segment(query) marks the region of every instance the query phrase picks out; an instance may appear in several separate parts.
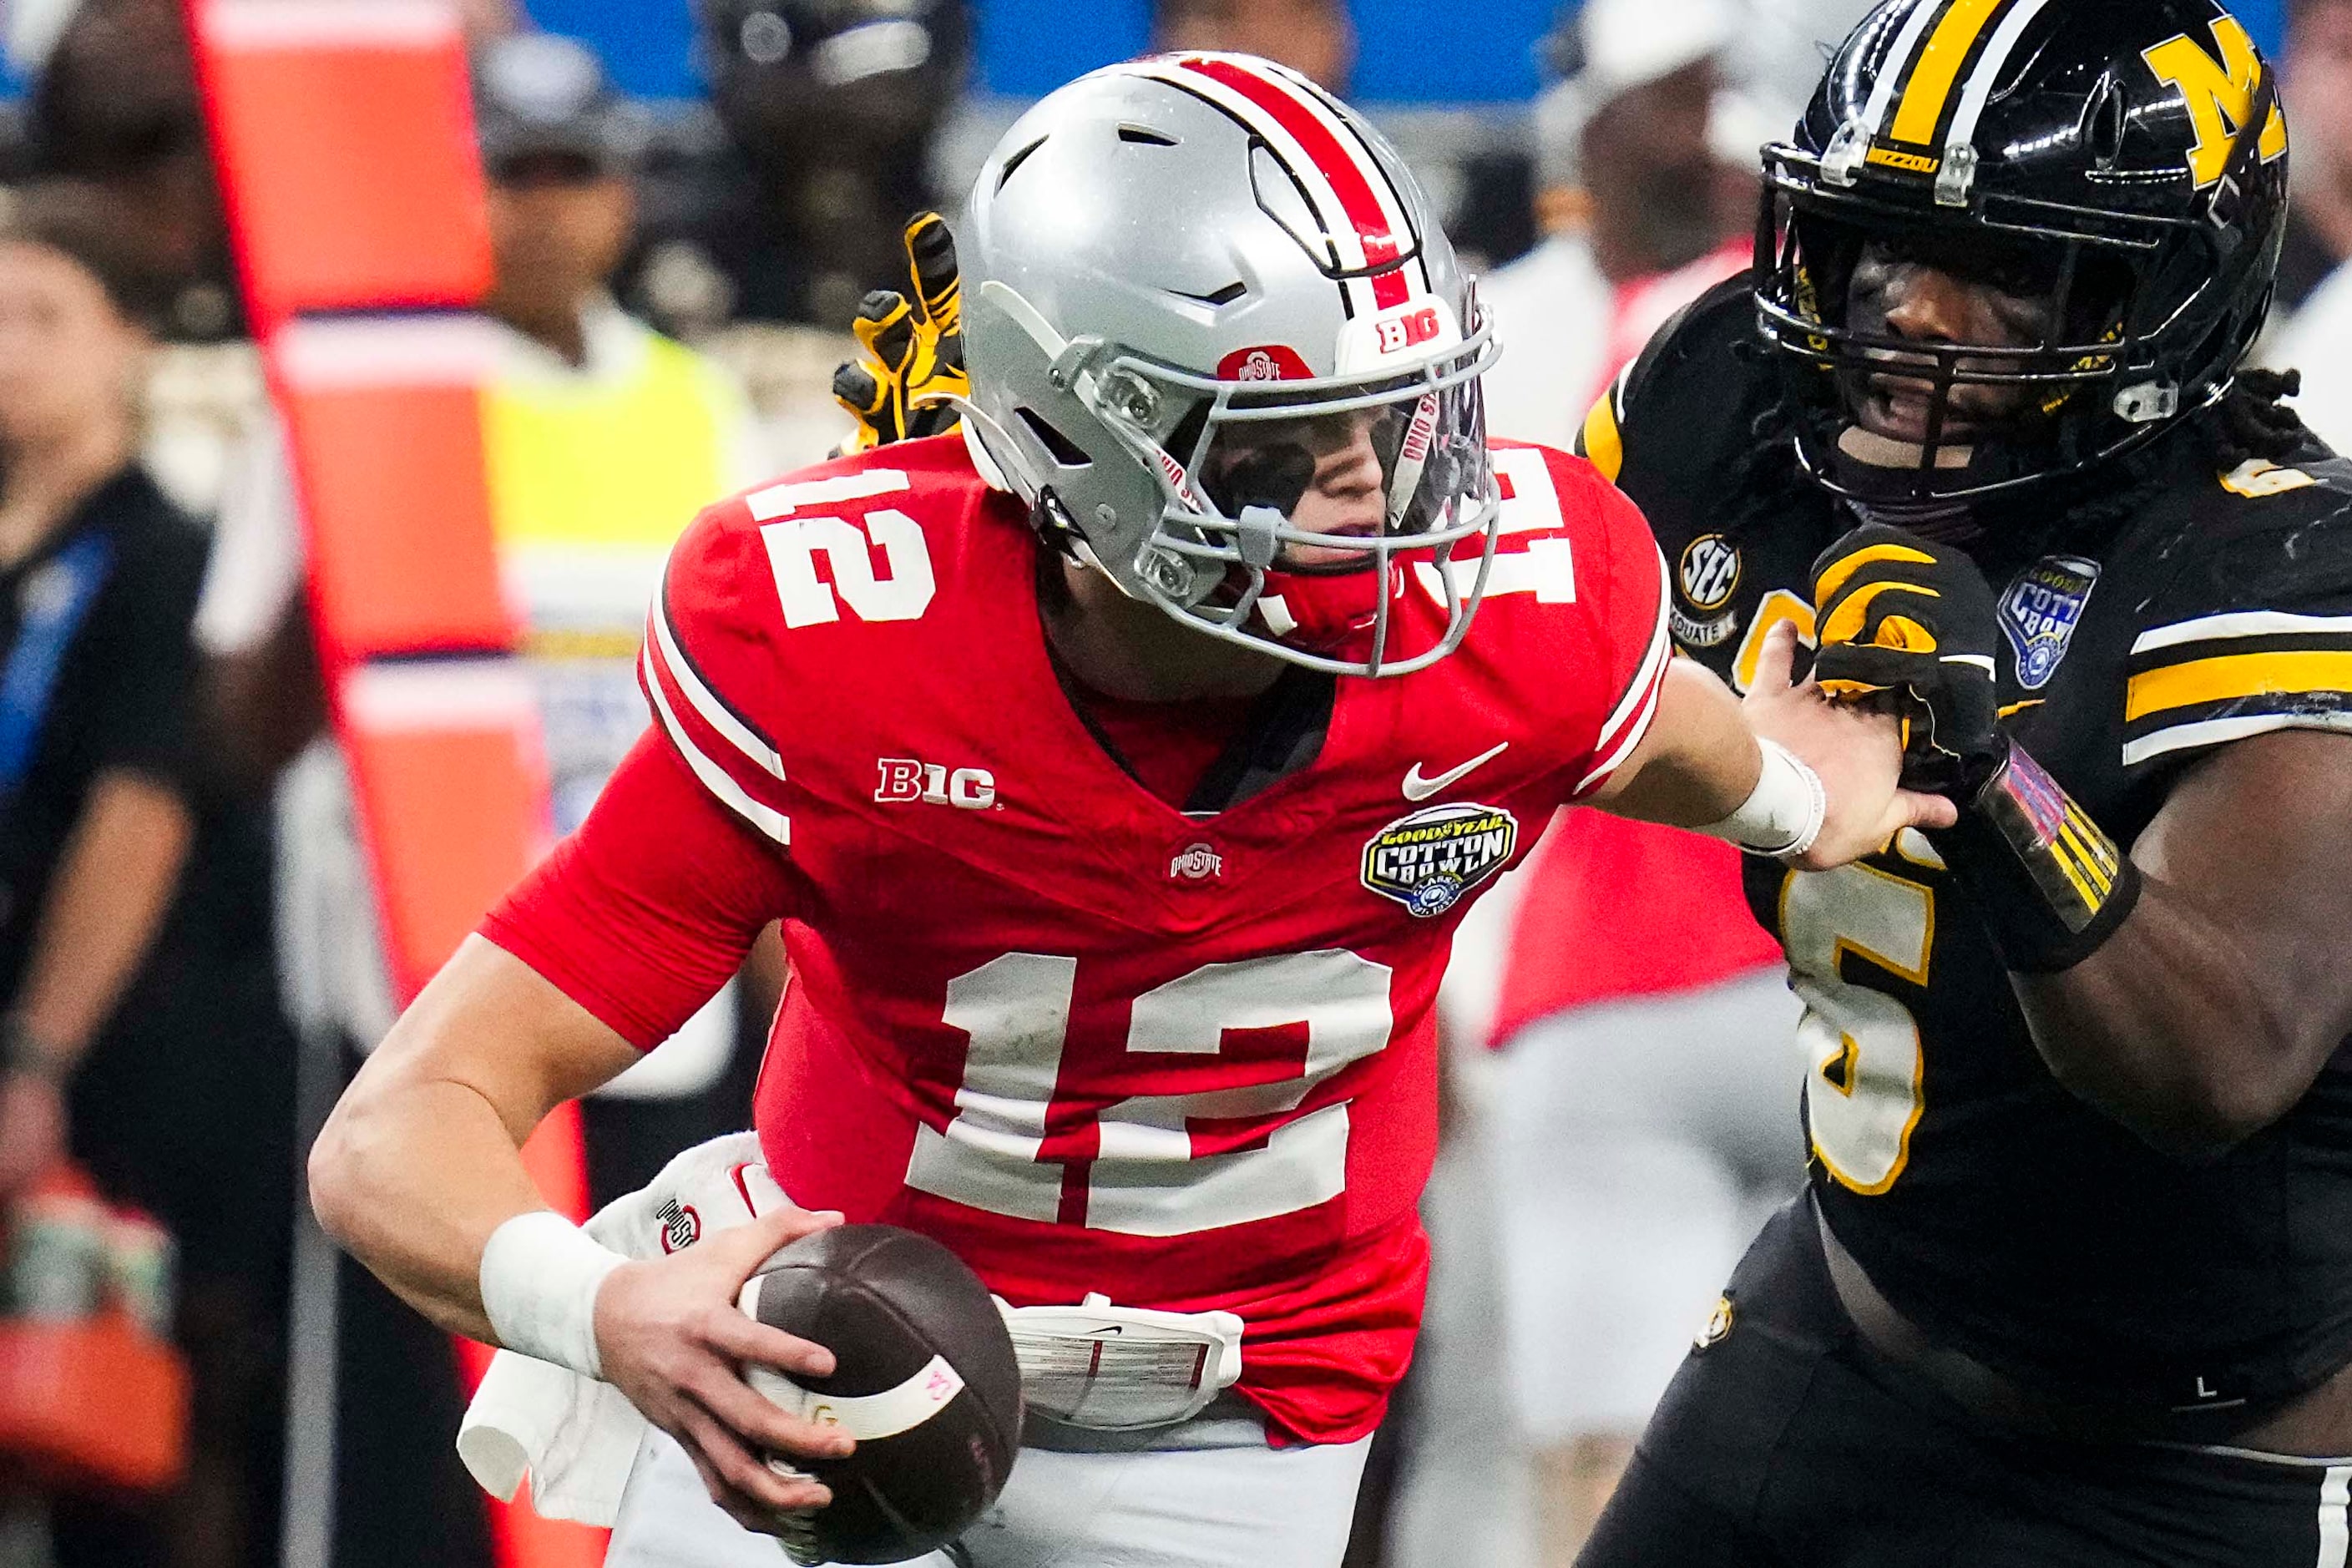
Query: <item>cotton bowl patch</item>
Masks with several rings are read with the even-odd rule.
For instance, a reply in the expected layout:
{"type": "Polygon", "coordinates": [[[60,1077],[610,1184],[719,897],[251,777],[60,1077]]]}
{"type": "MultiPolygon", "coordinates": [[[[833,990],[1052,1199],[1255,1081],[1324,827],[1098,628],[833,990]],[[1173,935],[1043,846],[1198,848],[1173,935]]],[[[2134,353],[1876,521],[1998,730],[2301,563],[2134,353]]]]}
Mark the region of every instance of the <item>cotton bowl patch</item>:
{"type": "Polygon", "coordinates": [[[2024,569],[2005,592],[2000,605],[2001,627],[2014,652],[2019,684],[2026,690],[2039,690],[2048,684],[2066,655],[2073,635],[2103,569],[2098,563],[2073,556],[2049,556],[2024,569]]]}
{"type": "Polygon", "coordinates": [[[1434,918],[1451,910],[1472,889],[1498,871],[1515,852],[1519,825],[1508,810],[1464,802],[1428,808],[1391,823],[1364,846],[1360,880],[1370,891],[1398,903],[1417,918],[1434,918]]]}

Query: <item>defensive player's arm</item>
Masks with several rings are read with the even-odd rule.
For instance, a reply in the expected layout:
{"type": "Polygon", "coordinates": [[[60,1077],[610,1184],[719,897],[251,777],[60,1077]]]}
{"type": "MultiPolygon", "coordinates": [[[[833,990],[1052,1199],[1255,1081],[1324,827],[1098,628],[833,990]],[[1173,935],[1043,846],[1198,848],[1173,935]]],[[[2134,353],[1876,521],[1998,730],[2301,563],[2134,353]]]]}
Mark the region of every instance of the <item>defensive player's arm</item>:
{"type": "Polygon", "coordinates": [[[2352,1028],[2352,736],[2293,731],[2254,736],[2223,747],[2183,776],[2130,854],[2143,879],[2137,901],[2116,931],[2085,960],[2059,973],[2015,977],[2041,1054],[2062,1083],[2159,1146],[2182,1154],[2218,1154],[2280,1120],[2305,1096],[2352,1028]]]}
{"type": "Polygon", "coordinates": [[[2246,499],[2266,511],[2200,517],[2169,583],[2150,601],[2128,657],[2120,761],[2127,780],[2159,773],[2170,787],[2128,851],[2000,724],[1995,678],[2002,637],[1995,595],[1976,566],[1948,546],[1876,524],[1853,531],[1814,563],[1820,679],[1838,694],[1900,707],[1912,716],[1915,779],[1967,803],[1957,827],[1935,843],[2011,973],[2041,1055],[2060,1082],[2160,1148],[2188,1155],[2220,1153],[2272,1124],[2301,1100],[2352,1026],[2352,845],[2343,830],[2352,790],[2352,541],[2331,526],[2337,502],[2298,474],[2273,496],[2246,499]]]}

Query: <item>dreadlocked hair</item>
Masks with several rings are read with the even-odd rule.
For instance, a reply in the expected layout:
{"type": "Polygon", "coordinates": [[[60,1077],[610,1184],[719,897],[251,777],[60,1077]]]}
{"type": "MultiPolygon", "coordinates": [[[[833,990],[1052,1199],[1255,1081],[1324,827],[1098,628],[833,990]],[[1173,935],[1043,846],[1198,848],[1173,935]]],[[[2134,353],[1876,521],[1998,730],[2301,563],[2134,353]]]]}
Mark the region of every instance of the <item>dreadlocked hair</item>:
{"type": "Polygon", "coordinates": [[[2168,486],[2179,482],[2184,465],[2212,474],[2230,475],[2252,461],[2284,464],[2299,457],[2308,458],[2307,445],[2316,439],[2296,413],[2282,402],[2300,392],[2300,373],[2248,368],[2240,371],[2221,400],[2183,422],[2183,428],[2148,449],[2125,457],[2117,465],[2075,479],[2064,502],[2067,529],[2093,537],[2113,531],[2136,516],[2168,486]]]}
{"type": "Polygon", "coordinates": [[[2207,426],[2219,471],[2231,472],[2251,461],[2284,462],[2300,452],[2314,437],[2297,412],[2284,404],[2301,391],[2301,372],[2249,368],[2240,371],[2231,389],[2212,411],[2207,426]]]}

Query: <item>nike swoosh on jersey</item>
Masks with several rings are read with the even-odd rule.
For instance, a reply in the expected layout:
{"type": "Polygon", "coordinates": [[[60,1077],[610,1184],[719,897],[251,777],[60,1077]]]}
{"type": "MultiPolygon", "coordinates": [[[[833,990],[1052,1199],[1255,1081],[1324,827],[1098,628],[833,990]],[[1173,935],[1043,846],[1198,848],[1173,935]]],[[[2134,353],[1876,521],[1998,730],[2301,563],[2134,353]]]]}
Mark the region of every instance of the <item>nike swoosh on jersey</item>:
{"type": "Polygon", "coordinates": [[[1402,793],[1409,802],[1419,803],[1433,797],[1495,758],[1508,748],[1509,742],[1506,742],[1457,767],[1433,778],[1423,777],[1418,762],[1410,768],[1402,784],[1402,793]]]}

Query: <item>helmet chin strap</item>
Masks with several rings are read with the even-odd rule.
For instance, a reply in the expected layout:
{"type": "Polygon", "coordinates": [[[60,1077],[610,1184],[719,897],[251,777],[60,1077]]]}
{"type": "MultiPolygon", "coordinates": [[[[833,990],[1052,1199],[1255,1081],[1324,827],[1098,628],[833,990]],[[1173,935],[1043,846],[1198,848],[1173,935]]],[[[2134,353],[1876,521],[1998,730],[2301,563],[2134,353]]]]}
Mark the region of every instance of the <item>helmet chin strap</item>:
{"type": "Polygon", "coordinates": [[[1966,453],[1963,462],[1923,469],[1918,459],[1919,447],[1893,441],[1850,425],[1826,457],[1827,478],[1833,489],[1881,520],[1927,532],[1945,529],[1976,532],[1969,497],[1939,495],[1926,490],[1924,480],[1944,479],[1962,489],[2001,479],[2000,463],[1982,443],[1939,452],[1937,456],[1966,453]],[[1905,455],[1901,463],[1874,461],[1865,452],[1873,447],[1884,447],[1885,456],[1905,455]],[[1850,438],[1857,435],[1866,438],[1860,444],[1850,438]]]}

